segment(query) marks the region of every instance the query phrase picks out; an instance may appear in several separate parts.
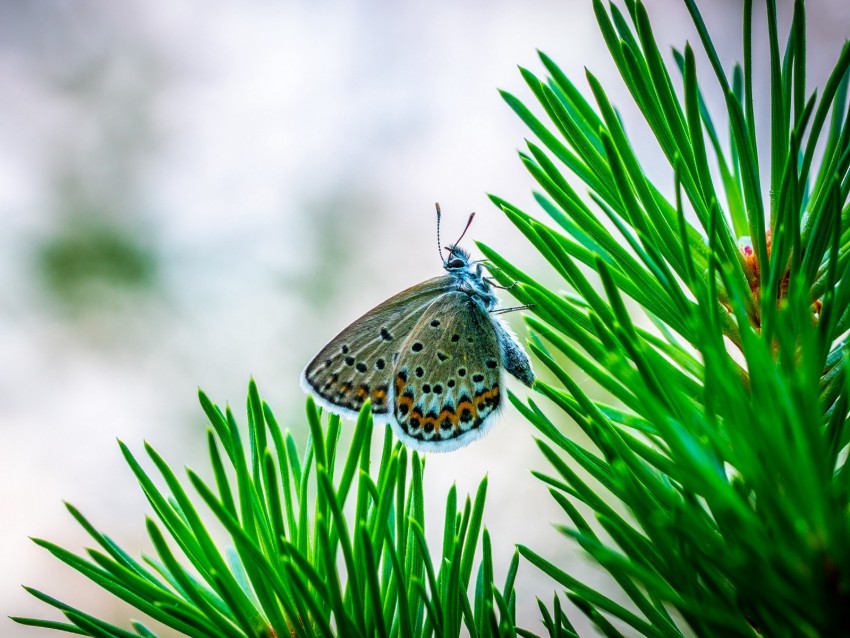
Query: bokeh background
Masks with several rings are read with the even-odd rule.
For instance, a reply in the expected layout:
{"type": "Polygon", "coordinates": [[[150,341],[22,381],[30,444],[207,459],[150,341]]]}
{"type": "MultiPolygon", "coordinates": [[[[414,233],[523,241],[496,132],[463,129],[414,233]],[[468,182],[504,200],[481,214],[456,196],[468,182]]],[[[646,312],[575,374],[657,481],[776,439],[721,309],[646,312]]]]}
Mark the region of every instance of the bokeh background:
{"type": "MultiPolygon", "coordinates": [[[[132,613],[28,541],[28,535],[46,538],[79,551],[87,541],[62,506],[62,499],[76,504],[96,525],[135,553],[150,549],[143,530],[147,505],[117,449],[117,437],[139,452],[147,439],[177,468],[187,464],[206,474],[205,421],[195,399],[197,387],[241,413],[250,374],[283,423],[305,438],[299,371],[325,341],[371,306],[440,270],[434,242],[434,201],[443,204],[445,238],[459,232],[471,210],[479,213],[469,235],[496,247],[530,272],[558,287],[558,282],[484,195],[492,191],[533,211],[530,181],[515,154],[528,132],[497,95],[500,87],[528,98],[516,65],[540,69],[534,49],[545,50],[581,87],[586,66],[607,86],[650,172],[666,190],[673,184],[607,56],[588,0],[471,1],[460,3],[251,0],[228,2],[145,0],[1,0],[0,5],[0,513],[0,614],[52,614],[19,588],[25,582],[119,623],[132,613]]],[[[430,536],[437,538],[445,491],[455,481],[464,495],[489,475],[487,517],[499,574],[503,574],[516,543],[528,544],[598,584],[607,582],[550,524],[563,518],[528,468],[545,467],[534,445],[530,427],[509,410],[488,438],[454,454],[428,457],[430,536]]],[[[810,83],[820,85],[850,27],[843,0],[809,2],[810,83]]],[[[741,2],[730,0],[700,2],[725,64],[740,58],[741,2]]],[[[649,0],[658,41],[679,47],[696,37],[679,0],[649,0]]],[[[525,563],[518,574],[520,624],[538,627],[535,596],[551,601],[553,585],[525,563]]],[[[0,636],[53,635],[16,626],[3,617],[0,636]]],[[[780,3],[787,25],[790,2],[780,3]]]]}

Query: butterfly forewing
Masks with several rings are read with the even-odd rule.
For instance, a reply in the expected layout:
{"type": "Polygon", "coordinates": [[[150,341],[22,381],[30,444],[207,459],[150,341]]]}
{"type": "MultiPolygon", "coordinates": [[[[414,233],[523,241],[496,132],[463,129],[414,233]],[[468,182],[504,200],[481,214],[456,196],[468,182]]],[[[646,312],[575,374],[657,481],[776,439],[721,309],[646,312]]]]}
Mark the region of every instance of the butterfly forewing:
{"type": "Polygon", "coordinates": [[[424,450],[445,450],[456,449],[485,434],[501,401],[501,370],[499,341],[491,318],[476,300],[463,292],[453,291],[439,296],[420,317],[402,345],[398,359],[393,369],[393,417],[390,421],[399,437],[413,447],[424,450]]]}
{"type": "Polygon", "coordinates": [[[326,407],[335,413],[353,415],[359,411],[366,399],[371,399],[373,413],[380,420],[388,415],[391,399],[390,382],[402,345],[426,309],[452,286],[454,279],[449,276],[439,276],[412,287],[394,296],[368,312],[341,332],[307,365],[302,376],[302,383],[306,389],[318,397],[326,407]]]}

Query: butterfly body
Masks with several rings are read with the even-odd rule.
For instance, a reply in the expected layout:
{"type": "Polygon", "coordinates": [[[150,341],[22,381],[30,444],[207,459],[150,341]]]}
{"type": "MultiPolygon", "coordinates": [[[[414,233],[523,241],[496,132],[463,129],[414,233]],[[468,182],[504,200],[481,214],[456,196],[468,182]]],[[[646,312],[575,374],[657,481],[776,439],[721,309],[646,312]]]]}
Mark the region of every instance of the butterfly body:
{"type": "Polygon", "coordinates": [[[404,290],[368,312],[331,340],[307,366],[301,376],[304,389],[315,396],[319,403],[334,413],[354,417],[368,398],[375,421],[390,423],[396,435],[409,446],[422,451],[447,451],[457,449],[481,437],[489,431],[503,401],[503,368],[528,386],[532,385],[534,376],[527,356],[510,331],[493,312],[498,300],[479,263],[472,262],[467,252],[455,246],[449,246],[450,257],[444,264],[445,274],[404,290]]]}

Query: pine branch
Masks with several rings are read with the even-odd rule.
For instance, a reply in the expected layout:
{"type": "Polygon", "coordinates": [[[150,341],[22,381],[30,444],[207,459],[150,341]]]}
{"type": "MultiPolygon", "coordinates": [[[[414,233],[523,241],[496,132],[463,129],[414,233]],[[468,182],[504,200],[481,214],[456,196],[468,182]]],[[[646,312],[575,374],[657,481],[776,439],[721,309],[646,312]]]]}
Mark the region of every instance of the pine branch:
{"type": "MultiPolygon", "coordinates": [[[[850,633],[850,535],[848,527],[848,387],[846,370],[850,301],[848,188],[850,184],[850,132],[847,95],[850,50],[845,45],[819,99],[805,86],[805,5],[797,1],[787,39],[779,38],[775,2],[767,1],[771,121],[757,124],[752,113],[752,5],[744,6],[744,67],[726,75],[695,2],[685,0],[715,75],[715,88],[697,83],[697,54],[688,43],[667,67],[642,3],[627,0],[627,15],[596,0],[593,5],[608,49],[668,164],[676,198],[670,202],[646,176],[616,112],[600,82],[588,72],[591,104],[550,58],[540,55],[548,76],[542,80],[523,68],[522,73],[546,120],[511,94],[504,98],[538,138],[520,158],[542,190],[534,195],[556,226],[552,227],[496,196],[493,200],[564,280],[568,293],[551,290],[513,266],[488,246],[480,246],[503,282],[520,281],[513,290],[521,303],[532,305],[532,349],[549,370],[553,381],[536,384],[545,403],[513,401],[541,434],[540,449],[554,470],[538,474],[570,520],[561,530],[609,572],[634,605],[629,610],[560,569],[532,548],[520,548],[522,555],[553,578],[605,635],[620,635],[606,618],[614,617],[645,636],[834,635],[850,633]],[[609,406],[593,401],[564,367],[565,359],[606,389],[621,405],[609,406]],[[594,444],[586,449],[561,433],[564,416],[578,424],[594,444]],[[726,113],[710,116],[702,96],[713,89],[725,97],[726,113]],[[756,124],[770,128],[770,146],[756,148],[756,124]],[[585,184],[589,198],[583,198],[567,180],[570,174],[585,184]],[[587,522],[574,503],[590,506],[597,521],[587,522]],[[715,121],[728,121],[727,144],[717,130],[715,121]],[[589,282],[588,269],[601,278],[602,294],[589,282]],[[769,183],[762,183],[759,163],[769,166],[769,183]],[[577,465],[594,479],[580,479],[577,465]]],[[[556,635],[550,612],[544,612],[545,625],[556,635]]]]}
{"type": "MultiPolygon", "coordinates": [[[[290,432],[283,432],[252,381],[249,390],[247,437],[228,408],[224,412],[201,393],[200,402],[211,423],[208,439],[214,485],[188,469],[192,495],[165,461],[149,444],[144,447],[157,471],[148,471],[125,444],[120,446],[154,513],[146,524],[156,555],[135,559],[68,504],[69,511],[96,544],[82,557],[47,541],[35,540],[55,557],[150,618],[188,636],[209,636],[269,638],[276,636],[398,636],[405,638],[435,636],[515,637],[513,581],[519,557],[515,555],[504,589],[494,584],[489,532],[482,527],[487,478],[482,481],[476,495],[459,510],[454,486],[447,497],[442,552],[436,565],[424,537],[424,460],[394,441],[387,427],[381,457],[374,463],[370,452],[373,430],[370,407],[362,409],[348,449],[341,448],[339,417],[323,418],[311,399],[306,405],[311,437],[301,454],[290,432]],[[213,539],[213,526],[224,528],[232,544],[222,549],[213,539]],[[197,510],[202,502],[214,513],[208,521],[197,510]],[[473,591],[473,565],[480,562],[473,591]]],[[[18,623],[91,636],[127,637],[156,635],[138,622],[134,632],[113,625],[31,588],[29,592],[64,614],[69,622],[14,617],[18,623]]]]}

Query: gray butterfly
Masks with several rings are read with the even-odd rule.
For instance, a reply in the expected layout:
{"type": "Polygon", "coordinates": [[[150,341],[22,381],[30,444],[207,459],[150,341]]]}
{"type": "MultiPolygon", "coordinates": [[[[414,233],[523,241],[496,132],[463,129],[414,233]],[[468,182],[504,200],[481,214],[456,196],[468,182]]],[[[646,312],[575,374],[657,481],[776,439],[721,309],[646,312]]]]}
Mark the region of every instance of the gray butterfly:
{"type": "MultiPolygon", "coordinates": [[[[398,293],[353,322],[325,346],[302,372],[302,385],[325,409],[343,416],[356,417],[364,402],[369,398],[375,422],[389,422],[398,438],[417,451],[453,451],[487,434],[503,402],[503,369],[530,387],[535,380],[528,357],[508,327],[496,315],[509,309],[496,310],[497,298],[480,262],[471,261],[469,253],[457,246],[461,239],[446,248],[450,257],[442,262],[446,273],[398,293]]],[[[440,211],[437,204],[438,244],[440,211]]]]}

